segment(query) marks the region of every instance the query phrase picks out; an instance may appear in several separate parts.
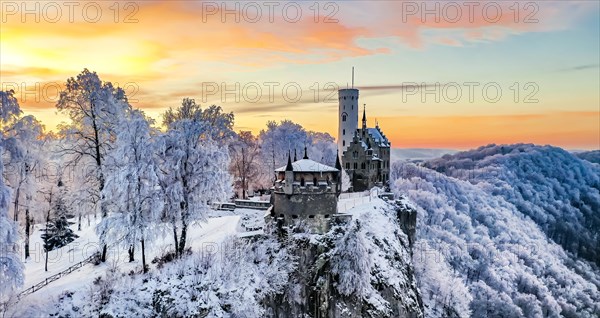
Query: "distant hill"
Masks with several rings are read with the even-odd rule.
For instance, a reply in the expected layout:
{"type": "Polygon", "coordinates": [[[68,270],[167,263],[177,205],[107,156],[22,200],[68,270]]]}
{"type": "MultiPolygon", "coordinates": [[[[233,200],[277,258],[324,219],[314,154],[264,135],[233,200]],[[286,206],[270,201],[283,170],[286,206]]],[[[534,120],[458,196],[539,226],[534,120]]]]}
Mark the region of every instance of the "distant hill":
{"type": "Polygon", "coordinates": [[[600,177],[600,166],[581,159],[561,148],[520,144],[516,145],[491,145],[430,160],[418,165],[398,162],[392,168],[393,191],[409,199],[415,206],[418,212],[416,249],[414,253],[415,266],[428,317],[447,316],[449,307],[461,317],[596,317],[600,309],[600,177]],[[462,302],[452,297],[458,289],[462,294],[466,288],[469,292],[462,302]]]}
{"type": "Polygon", "coordinates": [[[446,154],[453,154],[459,151],[456,150],[444,149],[412,148],[393,148],[391,151],[391,163],[399,160],[406,161],[416,161],[427,160],[441,157],[446,154]]]}
{"type": "Polygon", "coordinates": [[[600,150],[595,150],[593,151],[579,152],[575,153],[576,156],[580,158],[591,162],[594,163],[600,164],[600,150]]]}

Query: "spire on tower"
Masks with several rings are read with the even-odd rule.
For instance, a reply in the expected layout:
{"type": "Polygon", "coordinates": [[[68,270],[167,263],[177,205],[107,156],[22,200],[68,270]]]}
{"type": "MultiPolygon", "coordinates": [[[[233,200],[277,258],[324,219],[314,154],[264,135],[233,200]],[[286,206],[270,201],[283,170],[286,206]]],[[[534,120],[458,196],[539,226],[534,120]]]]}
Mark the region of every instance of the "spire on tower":
{"type": "Polygon", "coordinates": [[[305,144],[304,151],[304,155],[303,159],[309,159],[307,153],[307,148],[305,144]]]}
{"type": "Polygon", "coordinates": [[[293,168],[291,160],[291,155],[289,150],[288,152],[288,162],[286,166],[286,170],[284,171],[293,171],[293,168]]]}
{"type": "Polygon", "coordinates": [[[295,148],[294,153],[294,162],[297,161],[297,153],[295,148]]]}
{"type": "Polygon", "coordinates": [[[363,130],[366,130],[367,126],[366,109],[366,104],[364,104],[363,112],[362,125],[363,130]]]}

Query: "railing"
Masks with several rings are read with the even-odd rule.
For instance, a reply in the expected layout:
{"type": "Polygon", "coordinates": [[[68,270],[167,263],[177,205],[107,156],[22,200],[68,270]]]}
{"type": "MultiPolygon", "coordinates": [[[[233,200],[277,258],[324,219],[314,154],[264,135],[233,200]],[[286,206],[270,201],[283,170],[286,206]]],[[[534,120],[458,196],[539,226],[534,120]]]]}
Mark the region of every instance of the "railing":
{"type": "Polygon", "coordinates": [[[85,264],[93,262],[93,261],[100,256],[97,252],[89,257],[82,261],[77,263],[62,271],[58,273],[48,277],[44,280],[24,290],[17,294],[17,300],[19,300],[26,296],[35,292],[46,286],[50,283],[55,281],[63,277],[84,266],[85,264]]]}
{"type": "Polygon", "coordinates": [[[350,193],[343,193],[339,196],[338,207],[338,213],[343,213],[355,207],[371,202],[373,198],[378,197],[379,190],[377,188],[373,188],[373,189],[362,192],[350,193]]]}

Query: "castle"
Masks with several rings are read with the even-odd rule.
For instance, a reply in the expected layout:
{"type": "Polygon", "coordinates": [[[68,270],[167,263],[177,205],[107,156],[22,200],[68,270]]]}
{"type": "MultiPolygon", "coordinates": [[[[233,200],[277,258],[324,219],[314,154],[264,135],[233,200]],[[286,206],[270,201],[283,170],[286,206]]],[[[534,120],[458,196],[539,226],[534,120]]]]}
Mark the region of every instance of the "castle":
{"type": "Polygon", "coordinates": [[[358,103],[359,89],[339,89],[339,122],[338,151],[341,155],[336,156],[336,163],[334,168],[309,159],[305,146],[303,159],[291,161],[291,153],[288,153],[288,161],[286,165],[275,170],[275,180],[272,188],[270,201],[272,205],[266,216],[266,220],[277,220],[278,226],[287,226],[299,224],[305,224],[311,232],[324,233],[328,231],[332,221],[345,222],[350,215],[338,214],[337,207],[338,198],[342,190],[342,174],[344,169],[350,177],[353,191],[361,191],[368,190],[375,186],[383,186],[389,181],[391,144],[377,124],[375,128],[367,128],[366,107],[363,111],[362,126],[358,128],[358,103]]]}
{"type": "Polygon", "coordinates": [[[342,168],[349,174],[352,185],[352,190],[357,192],[370,189],[375,186],[383,186],[387,184],[389,180],[390,166],[390,156],[391,144],[377,123],[375,128],[367,128],[366,105],[363,109],[362,126],[358,128],[358,121],[359,105],[358,107],[359,90],[352,88],[339,90],[339,106],[338,149],[339,153],[342,154],[342,168]]]}
{"type": "Polygon", "coordinates": [[[328,232],[331,219],[337,216],[337,205],[338,197],[341,192],[341,164],[338,157],[336,161],[336,167],[331,167],[309,159],[306,147],[303,159],[292,162],[290,154],[288,152],[288,161],[286,166],[275,169],[276,178],[271,193],[271,202],[272,206],[269,216],[278,220],[278,225],[289,225],[304,222],[312,232],[323,233],[328,232]]]}

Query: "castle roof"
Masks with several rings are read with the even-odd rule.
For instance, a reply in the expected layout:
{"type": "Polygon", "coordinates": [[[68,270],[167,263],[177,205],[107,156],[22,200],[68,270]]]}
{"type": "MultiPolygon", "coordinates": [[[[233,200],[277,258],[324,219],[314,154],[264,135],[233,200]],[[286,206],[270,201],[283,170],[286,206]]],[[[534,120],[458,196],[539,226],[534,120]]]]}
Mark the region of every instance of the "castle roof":
{"type": "Polygon", "coordinates": [[[374,140],[378,145],[380,147],[390,147],[390,144],[388,139],[383,134],[378,127],[374,128],[367,128],[367,132],[374,140]]]}
{"type": "MultiPolygon", "coordinates": [[[[335,168],[325,165],[309,159],[302,159],[292,163],[293,171],[296,172],[338,172],[339,170],[335,168]]],[[[277,172],[282,172],[286,171],[286,165],[275,170],[277,172]]]]}

